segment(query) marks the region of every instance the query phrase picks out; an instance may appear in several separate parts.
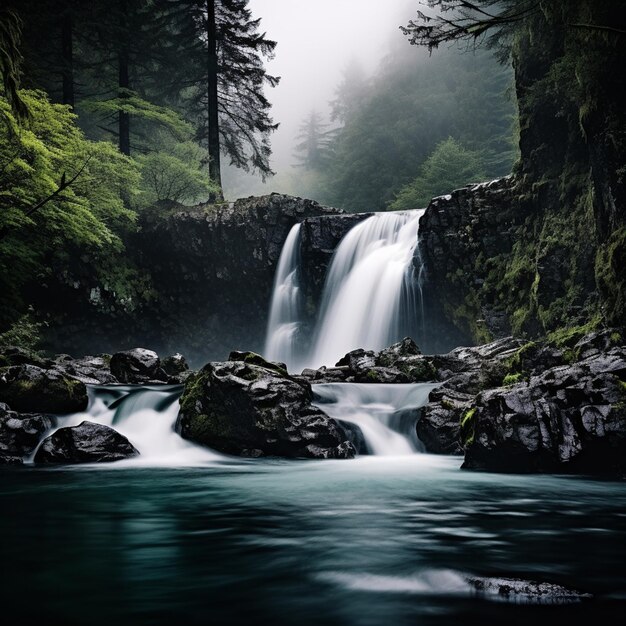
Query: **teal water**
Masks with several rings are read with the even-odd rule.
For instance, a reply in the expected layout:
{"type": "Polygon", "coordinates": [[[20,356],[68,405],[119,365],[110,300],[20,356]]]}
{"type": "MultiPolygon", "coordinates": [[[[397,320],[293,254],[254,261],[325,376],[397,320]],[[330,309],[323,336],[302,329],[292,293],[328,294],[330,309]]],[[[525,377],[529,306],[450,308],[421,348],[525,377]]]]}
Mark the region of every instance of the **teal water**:
{"type": "Polygon", "coordinates": [[[417,454],[409,457],[373,457],[347,461],[280,461],[262,460],[207,463],[199,467],[84,467],[52,469],[29,467],[2,469],[0,526],[1,614],[19,617],[18,624],[270,624],[393,625],[526,624],[544,619],[554,624],[589,624],[589,620],[623,623],[626,603],[626,484],[570,477],[497,475],[459,471],[460,459],[417,454]],[[594,594],[594,599],[570,606],[537,606],[505,603],[474,596],[463,579],[467,575],[514,577],[552,582],[594,594]]]}

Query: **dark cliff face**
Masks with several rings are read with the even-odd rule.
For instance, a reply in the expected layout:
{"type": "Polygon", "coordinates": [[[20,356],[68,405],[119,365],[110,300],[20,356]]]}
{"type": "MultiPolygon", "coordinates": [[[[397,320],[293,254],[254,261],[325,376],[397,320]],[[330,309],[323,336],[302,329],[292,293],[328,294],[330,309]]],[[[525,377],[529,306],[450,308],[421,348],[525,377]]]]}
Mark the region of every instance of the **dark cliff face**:
{"type": "Polygon", "coordinates": [[[506,336],[511,332],[510,316],[501,295],[490,286],[491,271],[497,263],[505,265],[512,252],[517,234],[516,226],[522,217],[515,199],[515,182],[511,176],[491,182],[469,186],[432,200],[420,221],[418,238],[419,242],[414,261],[416,266],[423,264],[422,277],[426,321],[431,333],[442,346],[436,345],[434,352],[457,345],[468,345],[506,336]]]}
{"type": "Polygon", "coordinates": [[[520,159],[510,180],[453,192],[449,200],[435,199],[421,222],[420,245],[427,267],[427,294],[435,294],[433,318],[439,315],[475,342],[486,341],[510,330],[517,335],[538,336],[553,333],[564,327],[626,326],[626,196],[624,180],[626,156],[626,110],[623,105],[626,53],[622,34],[584,25],[617,23],[626,10],[604,0],[573,0],[567,3],[545,3],[519,32],[512,49],[520,127],[520,159]]]}
{"type": "Polygon", "coordinates": [[[369,215],[345,215],[341,210],[324,207],[313,201],[277,194],[241,199],[231,205],[218,206],[172,207],[166,216],[144,215],[139,230],[128,247],[138,271],[145,276],[148,303],[124,311],[106,305],[107,287],[96,283],[91,275],[81,273],[74,286],[62,288],[60,296],[42,303],[42,309],[48,311],[51,323],[47,331],[48,349],[79,354],[113,352],[137,345],[147,345],[163,353],[183,352],[194,364],[226,357],[231,350],[239,348],[262,352],[275,272],[284,242],[293,224],[302,223],[300,252],[303,269],[301,279],[306,307],[305,331],[313,326],[328,264],[340,240],[354,225],[369,215]]]}

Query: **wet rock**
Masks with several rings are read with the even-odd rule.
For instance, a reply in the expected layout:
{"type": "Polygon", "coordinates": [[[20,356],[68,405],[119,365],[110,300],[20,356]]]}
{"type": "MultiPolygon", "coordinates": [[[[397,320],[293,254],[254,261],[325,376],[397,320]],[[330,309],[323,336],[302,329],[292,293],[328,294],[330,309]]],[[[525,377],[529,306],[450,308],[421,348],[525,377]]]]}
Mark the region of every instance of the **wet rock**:
{"type": "Polygon", "coordinates": [[[336,367],[346,366],[354,373],[368,370],[376,365],[376,352],[369,350],[357,349],[348,353],[336,363],[336,367]]]}
{"type": "Polygon", "coordinates": [[[407,337],[402,340],[380,351],[377,356],[376,359],[377,364],[381,366],[393,366],[400,358],[404,357],[417,356],[421,355],[421,351],[413,339],[407,337]]]}
{"type": "Polygon", "coordinates": [[[115,353],[111,358],[110,364],[111,372],[120,383],[140,384],[152,382],[165,382],[168,378],[161,368],[160,359],[156,352],[143,348],[135,348],[131,350],[115,353]]]}
{"type": "Polygon", "coordinates": [[[67,355],[59,355],[55,360],[54,369],[74,378],[86,384],[114,384],[119,382],[110,369],[111,356],[105,354],[96,356],[86,356],[81,358],[75,359],[67,355]]]}
{"type": "Polygon", "coordinates": [[[46,464],[69,464],[111,462],[136,457],[139,453],[126,437],[109,427],[84,420],[79,426],[61,428],[43,441],[35,456],[35,463],[46,464]]]}
{"type": "Polygon", "coordinates": [[[232,351],[229,355],[228,361],[240,361],[275,371],[280,374],[284,375],[288,375],[286,363],[266,361],[261,355],[254,352],[248,351],[232,351]]]}
{"type": "Polygon", "coordinates": [[[0,463],[17,464],[22,463],[23,458],[31,454],[36,448],[45,433],[55,425],[56,421],[55,416],[40,414],[19,414],[10,410],[6,404],[0,404],[0,463]]]}
{"type": "Polygon", "coordinates": [[[483,599],[508,602],[516,604],[529,604],[558,605],[576,603],[593,597],[589,594],[567,588],[553,583],[539,582],[513,578],[497,578],[475,577],[470,576],[465,578],[475,592],[476,596],[483,599]]]}
{"type": "Polygon", "coordinates": [[[5,402],[15,410],[21,412],[72,413],[84,410],[87,406],[88,399],[85,384],[60,372],[53,369],[43,369],[35,365],[24,364],[0,369],[0,401],[5,402]]]}
{"type": "Polygon", "coordinates": [[[428,404],[423,408],[416,426],[417,436],[424,446],[427,452],[439,454],[463,455],[463,449],[460,438],[460,424],[464,413],[470,406],[473,396],[456,391],[445,385],[435,389],[430,393],[428,404]]]}
{"type": "Polygon", "coordinates": [[[568,472],[619,475],[626,474],[626,386],[623,381],[626,376],[626,349],[613,347],[607,354],[601,353],[574,364],[557,366],[510,387],[492,389],[479,394],[473,402],[467,422],[467,446],[464,468],[518,472],[568,472]]]}
{"type": "Polygon", "coordinates": [[[161,359],[161,368],[168,377],[168,383],[172,378],[177,379],[181,376],[189,372],[189,366],[184,356],[179,353],[161,359]]]}
{"type": "Polygon", "coordinates": [[[350,382],[354,382],[354,377],[353,373],[348,366],[329,368],[323,366],[316,370],[307,368],[302,371],[302,377],[312,383],[350,382]]]}
{"type": "Polygon", "coordinates": [[[34,351],[15,346],[0,346],[0,367],[16,365],[29,364],[44,368],[47,367],[47,360],[42,357],[34,351]]]}
{"type": "MultiPolygon", "coordinates": [[[[356,452],[349,433],[339,423],[311,404],[313,397],[310,385],[301,378],[289,377],[274,364],[267,363],[257,355],[247,360],[209,363],[199,372],[188,379],[181,401],[181,409],[175,428],[183,437],[227,454],[240,455],[255,455],[309,458],[352,458],[356,452]]],[[[237,358],[249,353],[238,353],[237,358]]]]}

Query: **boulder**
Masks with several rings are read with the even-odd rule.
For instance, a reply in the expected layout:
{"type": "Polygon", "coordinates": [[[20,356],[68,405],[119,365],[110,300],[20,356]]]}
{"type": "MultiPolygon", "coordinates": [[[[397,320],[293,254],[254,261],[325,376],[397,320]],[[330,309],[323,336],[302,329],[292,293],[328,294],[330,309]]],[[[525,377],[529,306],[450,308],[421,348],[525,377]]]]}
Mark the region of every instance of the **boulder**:
{"type": "Polygon", "coordinates": [[[36,352],[31,350],[16,346],[0,346],[0,367],[3,367],[15,365],[30,364],[45,368],[47,365],[47,361],[36,352]]]}
{"type": "Polygon", "coordinates": [[[291,377],[274,364],[263,361],[259,355],[242,360],[210,363],[188,379],[181,400],[181,408],[175,429],[185,438],[224,453],[242,456],[275,456],[297,458],[352,458],[356,452],[351,440],[354,435],[346,431],[341,424],[310,403],[313,397],[310,385],[304,379],[291,377]]]}
{"type": "Polygon", "coordinates": [[[550,582],[538,582],[514,578],[494,578],[467,576],[466,580],[476,596],[482,599],[517,604],[561,605],[580,602],[592,598],[591,594],[568,588],[550,582]]]}
{"type": "Polygon", "coordinates": [[[112,373],[120,383],[139,384],[154,382],[165,382],[168,378],[161,368],[160,359],[156,352],[143,348],[135,348],[130,350],[116,353],[111,357],[110,366],[112,373]]]}
{"type": "Polygon", "coordinates": [[[626,348],[614,348],[605,353],[598,353],[588,359],[573,364],[554,367],[515,385],[488,390],[478,395],[464,416],[463,436],[467,445],[464,468],[497,471],[528,472],[568,472],[619,475],[626,473],[626,383],[626,348]]]}
{"type": "Polygon", "coordinates": [[[45,439],[37,451],[35,458],[35,463],[46,464],[70,464],[111,462],[131,458],[139,454],[135,447],[121,434],[109,427],[91,422],[85,421],[78,426],[61,428],[45,439]]]}
{"type": "Polygon", "coordinates": [[[430,393],[428,404],[422,409],[420,418],[417,422],[416,429],[418,438],[424,446],[427,452],[438,454],[463,455],[463,449],[460,438],[460,424],[464,411],[468,409],[474,396],[468,394],[464,394],[448,387],[444,385],[435,389],[430,393]]]}
{"type": "Polygon", "coordinates": [[[5,402],[15,410],[21,412],[39,412],[63,414],[79,412],[86,409],[88,402],[86,387],[84,383],[53,369],[44,369],[34,365],[24,364],[0,369],[0,401],[5,402]]]}
{"type": "Polygon", "coordinates": [[[0,463],[20,464],[26,456],[30,455],[36,448],[46,431],[54,427],[56,420],[54,416],[39,414],[19,414],[10,410],[6,404],[0,404],[0,463]]]}
{"type": "Polygon", "coordinates": [[[189,371],[189,366],[184,356],[179,353],[161,359],[161,368],[165,373],[169,379],[178,377],[189,371]]]}
{"type": "Polygon", "coordinates": [[[57,355],[53,368],[86,384],[91,384],[95,385],[104,384],[115,384],[119,382],[116,377],[112,374],[110,367],[111,356],[106,354],[95,356],[86,356],[81,358],[75,359],[68,355],[57,355]]]}

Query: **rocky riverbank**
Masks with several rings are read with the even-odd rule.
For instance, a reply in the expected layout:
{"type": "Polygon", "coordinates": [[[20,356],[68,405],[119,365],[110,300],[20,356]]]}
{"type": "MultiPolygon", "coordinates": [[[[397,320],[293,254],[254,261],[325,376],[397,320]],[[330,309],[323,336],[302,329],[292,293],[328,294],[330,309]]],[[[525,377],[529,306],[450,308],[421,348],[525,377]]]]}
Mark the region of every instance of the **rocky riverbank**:
{"type": "Polygon", "coordinates": [[[506,472],[545,472],[595,474],[618,477],[626,475],[626,351],[620,330],[610,329],[589,334],[562,346],[537,342],[528,343],[509,337],[476,347],[459,348],[442,355],[426,355],[408,338],[379,352],[356,350],[349,353],[334,366],[305,370],[299,375],[289,374],[283,364],[268,362],[253,352],[232,352],[228,361],[209,363],[199,371],[191,372],[181,354],[161,359],[155,352],[141,348],[119,353],[73,359],[65,354],[49,360],[16,348],[5,348],[0,356],[0,462],[19,463],[39,449],[34,461],[51,463],[110,461],[137,455],[137,450],[112,429],[85,422],[79,426],[60,429],[38,446],[57,423],[57,416],[87,409],[87,385],[132,384],[145,385],[184,384],[176,430],[182,437],[226,454],[251,457],[274,456],[293,458],[350,458],[364,451],[359,427],[331,418],[313,403],[313,386],[322,383],[438,383],[425,407],[415,410],[417,435],[428,453],[464,455],[464,469],[506,472]]]}

